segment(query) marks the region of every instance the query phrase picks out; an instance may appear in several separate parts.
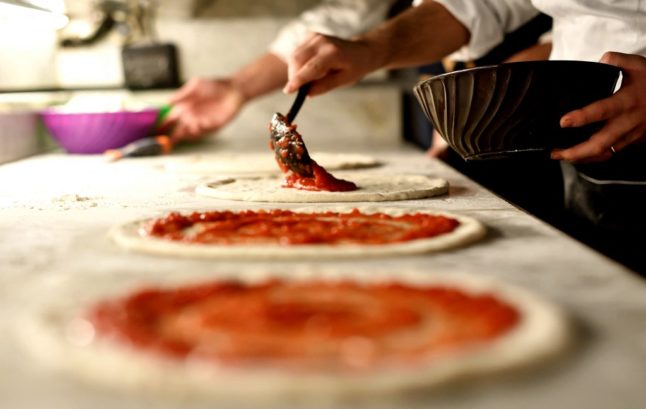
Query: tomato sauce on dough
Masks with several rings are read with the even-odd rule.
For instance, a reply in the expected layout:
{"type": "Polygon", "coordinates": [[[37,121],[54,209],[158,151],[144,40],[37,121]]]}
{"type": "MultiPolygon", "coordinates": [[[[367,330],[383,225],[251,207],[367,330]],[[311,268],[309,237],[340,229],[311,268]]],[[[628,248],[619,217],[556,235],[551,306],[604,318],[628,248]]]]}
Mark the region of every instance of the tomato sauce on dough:
{"type": "Polygon", "coordinates": [[[331,212],[302,213],[285,210],[251,210],[238,212],[222,211],[196,212],[184,215],[176,212],[170,213],[165,217],[151,221],[142,229],[141,234],[171,240],[195,243],[229,245],[260,244],[302,245],[309,244],[330,244],[334,245],[347,244],[376,245],[402,242],[433,237],[452,232],[460,225],[459,221],[446,216],[421,213],[393,216],[381,213],[365,214],[355,209],[347,213],[331,212]]]}
{"type": "Polygon", "coordinates": [[[259,283],[249,284],[233,281],[220,281],[175,288],[151,288],[138,291],[124,297],[102,302],[90,309],[89,319],[99,337],[109,337],[138,349],[176,360],[194,359],[226,366],[260,367],[267,366],[310,370],[333,369],[365,370],[385,366],[413,366],[429,362],[440,355],[460,353],[475,345],[490,342],[512,330],[520,319],[518,310],[490,293],[472,294],[459,288],[445,285],[415,286],[399,283],[379,283],[367,284],[350,281],[293,281],[269,280],[259,283]]]}
{"type": "Polygon", "coordinates": [[[291,171],[288,171],[284,180],[283,187],[295,188],[303,190],[320,191],[326,191],[341,192],[358,190],[355,183],[343,179],[339,179],[335,177],[325,169],[312,160],[313,177],[303,177],[291,171]]]}

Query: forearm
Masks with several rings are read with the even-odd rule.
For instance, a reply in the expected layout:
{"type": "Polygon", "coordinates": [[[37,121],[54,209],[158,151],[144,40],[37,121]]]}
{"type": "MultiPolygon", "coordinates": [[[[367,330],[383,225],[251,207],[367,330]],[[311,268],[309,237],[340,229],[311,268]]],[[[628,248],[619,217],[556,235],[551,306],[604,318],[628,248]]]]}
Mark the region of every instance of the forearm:
{"type": "Polygon", "coordinates": [[[443,6],[433,1],[426,1],[417,7],[412,8],[364,35],[358,37],[357,39],[371,45],[374,49],[379,50],[379,66],[387,68],[394,68],[423,65],[437,61],[450,54],[469,42],[469,30],[459,21],[443,6]]]}
{"type": "Polygon", "coordinates": [[[284,86],[287,81],[287,64],[277,56],[271,53],[266,53],[249,64],[245,66],[232,76],[232,83],[247,101],[258,97],[276,90],[284,86]]]}

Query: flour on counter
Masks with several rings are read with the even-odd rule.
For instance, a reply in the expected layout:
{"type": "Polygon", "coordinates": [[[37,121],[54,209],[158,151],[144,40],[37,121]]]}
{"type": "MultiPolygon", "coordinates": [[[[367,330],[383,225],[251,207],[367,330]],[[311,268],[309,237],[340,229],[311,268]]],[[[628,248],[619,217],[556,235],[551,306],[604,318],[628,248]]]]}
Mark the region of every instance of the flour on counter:
{"type": "Polygon", "coordinates": [[[58,208],[62,208],[64,210],[83,208],[88,208],[97,207],[98,205],[95,198],[80,195],[76,194],[64,194],[66,195],[57,196],[51,199],[51,203],[57,205],[58,208]]]}

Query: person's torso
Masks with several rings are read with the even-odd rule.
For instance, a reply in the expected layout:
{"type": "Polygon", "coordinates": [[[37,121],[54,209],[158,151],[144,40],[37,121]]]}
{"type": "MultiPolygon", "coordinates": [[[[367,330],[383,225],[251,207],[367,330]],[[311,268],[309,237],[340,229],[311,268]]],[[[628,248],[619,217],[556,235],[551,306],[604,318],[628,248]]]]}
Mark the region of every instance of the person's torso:
{"type": "Polygon", "coordinates": [[[646,0],[531,0],[536,8],[553,17],[553,36],[554,44],[550,58],[556,60],[579,60],[598,61],[605,51],[615,51],[634,54],[646,55],[646,0]]]}

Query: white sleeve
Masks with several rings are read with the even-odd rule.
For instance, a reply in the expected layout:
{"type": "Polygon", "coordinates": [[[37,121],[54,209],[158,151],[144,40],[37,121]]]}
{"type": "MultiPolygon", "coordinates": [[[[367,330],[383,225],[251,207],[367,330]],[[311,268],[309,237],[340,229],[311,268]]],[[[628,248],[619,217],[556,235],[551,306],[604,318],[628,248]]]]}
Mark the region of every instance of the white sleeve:
{"type": "Polygon", "coordinates": [[[384,21],[392,1],[388,0],[323,0],[321,4],[304,12],[296,19],[288,23],[269,46],[269,51],[285,60],[310,32],[315,32],[347,39],[364,32],[384,21]]]}
{"type": "Polygon", "coordinates": [[[493,48],[502,42],[505,34],[513,31],[539,14],[538,10],[533,6],[531,0],[435,0],[441,4],[470,31],[470,42],[450,56],[455,60],[472,60],[482,57],[493,48]]]}

